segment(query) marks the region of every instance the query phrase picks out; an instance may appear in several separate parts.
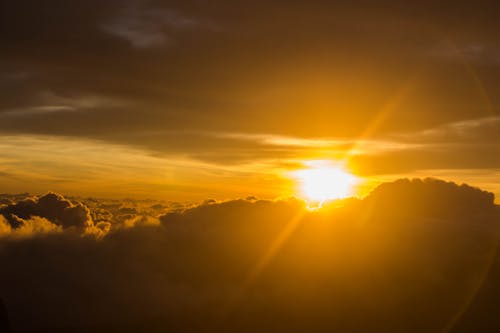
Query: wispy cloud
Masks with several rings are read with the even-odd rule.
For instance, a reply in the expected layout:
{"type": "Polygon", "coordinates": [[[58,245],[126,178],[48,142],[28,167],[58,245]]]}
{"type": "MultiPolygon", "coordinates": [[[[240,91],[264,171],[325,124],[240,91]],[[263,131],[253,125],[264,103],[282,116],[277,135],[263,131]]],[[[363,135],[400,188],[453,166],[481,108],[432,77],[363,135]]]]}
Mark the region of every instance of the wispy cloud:
{"type": "Polygon", "coordinates": [[[57,95],[50,91],[45,91],[38,94],[35,98],[38,104],[37,105],[27,106],[17,108],[0,110],[0,117],[11,117],[32,116],[58,113],[62,113],[83,111],[100,107],[116,107],[124,104],[120,101],[115,99],[94,95],[73,96],[69,97],[57,95]]]}
{"type": "Polygon", "coordinates": [[[500,116],[487,117],[465,120],[444,124],[439,126],[416,132],[398,135],[398,139],[403,139],[414,142],[425,142],[429,143],[433,142],[437,143],[444,142],[452,142],[457,144],[461,143],[465,140],[468,144],[488,142],[492,144],[499,144],[500,140],[500,116]]]}
{"type": "Polygon", "coordinates": [[[78,111],[74,107],[66,105],[45,105],[43,106],[37,106],[22,108],[6,110],[7,111],[0,112],[0,117],[25,116],[34,115],[38,115],[52,113],[71,112],[78,111]]]}
{"type": "Polygon", "coordinates": [[[500,65],[500,48],[496,45],[492,45],[478,42],[458,45],[450,43],[438,45],[428,51],[427,54],[432,57],[449,61],[459,61],[469,63],[489,65],[500,65]]]}
{"type": "Polygon", "coordinates": [[[406,143],[395,141],[378,139],[368,140],[358,140],[355,138],[330,138],[326,137],[316,138],[307,138],[266,134],[230,133],[222,133],[218,134],[214,133],[212,135],[224,138],[252,141],[264,145],[279,147],[299,148],[322,149],[328,149],[345,152],[348,151],[352,154],[356,154],[384,152],[418,147],[418,144],[406,143]]]}
{"type": "Polygon", "coordinates": [[[145,48],[163,45],[169,43],[172,39],[171,32],[176,31],[190,29],[196,27],[199,23],[196,19],[186,16],[175,10],[171,9],[149,8],[141,7],[139,3],[133,2],[129,2],[111,21],[101,24],[101,29],[110,34],[128,41],[131,45],[137,48],[145,48]]]}

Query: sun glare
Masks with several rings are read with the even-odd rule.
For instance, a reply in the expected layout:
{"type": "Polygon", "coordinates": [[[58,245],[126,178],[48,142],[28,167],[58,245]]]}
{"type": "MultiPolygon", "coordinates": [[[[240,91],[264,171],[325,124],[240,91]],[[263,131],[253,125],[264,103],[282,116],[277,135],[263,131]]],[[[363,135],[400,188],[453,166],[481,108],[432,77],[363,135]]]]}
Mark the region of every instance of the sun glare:
{"type": "Polygon", "coordinates": [[[321,203],[328,200],[345,198],[352,195],[353,186],[357,183],[357,178],[353,175],[346,171],[343,167],[325,162],[319,161],[307,163],[310,167],[306,169],[296,171],[294,174],[300,185],[301,195],[311,202],[321,203]]]}

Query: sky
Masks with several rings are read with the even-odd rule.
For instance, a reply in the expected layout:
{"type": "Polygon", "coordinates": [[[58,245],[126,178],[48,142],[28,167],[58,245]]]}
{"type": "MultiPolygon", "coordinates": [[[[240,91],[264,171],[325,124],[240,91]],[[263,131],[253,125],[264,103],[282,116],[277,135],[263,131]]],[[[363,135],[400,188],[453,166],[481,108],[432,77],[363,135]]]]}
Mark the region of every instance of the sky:
{"type": "Polygon", "coordinates": [[[270,198],[297,194],[296,185],[290,174],[316,160],[345,164],[345,168],[362,180],[355,194],[364,195],[377,183],[403,177],[436,177],[477,186],[500,196],[500,29],[494,1],[455,2],[349,1],[147,1],[143,0],[109,1],[18,0],[1,2],[0,8],[0,192],[15,193],[23,192],[44,193],[51,190],[72,195],[161,198],[171,200],[225,199],[253,195],[270,198]]]}

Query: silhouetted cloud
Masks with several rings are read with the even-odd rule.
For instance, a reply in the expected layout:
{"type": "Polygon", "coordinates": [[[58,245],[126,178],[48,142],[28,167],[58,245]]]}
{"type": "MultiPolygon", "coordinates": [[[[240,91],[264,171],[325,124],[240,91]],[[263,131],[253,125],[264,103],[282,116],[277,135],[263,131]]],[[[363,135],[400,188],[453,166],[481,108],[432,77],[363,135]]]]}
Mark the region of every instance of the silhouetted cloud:
{"type": "MultiPolygon", "coordinates": [[[[55,193],[48,193],[42,196],[33,198],[27,198],[12,204],[0,208],[0,215],[2,215],[12,229],[16,230],[18,229],[24,233],[29,231],[38,232],[52,231],[58,227],[74,230],[83,233],[91,233],[100,232],[101,228],[95,226],[91,218],[89,209],[84,205],[80,203],[74,204],[60,195],[55,193]]],[[[102,223],[98,226],[105,228],[102,223]]]]}
{"type": "Polygon", "coordinates": [[[0,331],[2,332],[9,333],[10,331],[10,325],[8,316],[8,312],[6,308],[5,307],[3,300],[0,297],[0,331]]]}
{"type": "Polygon", "coordinates": [[[35,235],[42,234],[52,233],[56,232],[60,232],[62,228],[46,219],[38,216],[33,216],[28,219],[24,219],[20,218],[15,215],[11,215],[8,221],[4,216],[0,215],[0,237],[31,237],[35,235]]]}
{"type": "Polygon", "coordinates": [[[390,183],[385,183],[376,188],[364,201],[369,205],[373,205],[376,211],[386,215],[395,214],[413,215],[419,217],[432,217],[457,218],[490,212],[494,207],[494,194],[464,184],[460,185],[450,182],[445,182],[431,178],[423,179],[414,179],[410,180],[406,179],[400,180],[390,183]]]}
{"type": "Polygon", "coordinates": [[[0,285],[9,287],[1,290],[15,328],[109,330],[186,331],[293,332],[315,331],[386,332],[441,332],[444,327],[455,327],[488,276],[491,262],[496,264],[500,211],[493,203],[492,194],[467,186],[431,179],[421,180],[403,180],[381,185],[366,198],[327,204],[319,211],[308,211],[302,201],[293,199],[273,201],[250,198],[220,202],[211,199],[193,207],[155,201],[83,199],[81,205],[52,192],[40,197],[20,196],[0,209],[5,218],[0,225],[8,229],[0,243],[0,285]],[[103,229],[102,237],[84,237],[70,230],[75,227],[92,227],[103,229]],[[15,237],[12,233],[30,223],[38,223],[31,236],[15,237]],[[42,224],[57,228],[49,232],[40,232],[42,224]]]}

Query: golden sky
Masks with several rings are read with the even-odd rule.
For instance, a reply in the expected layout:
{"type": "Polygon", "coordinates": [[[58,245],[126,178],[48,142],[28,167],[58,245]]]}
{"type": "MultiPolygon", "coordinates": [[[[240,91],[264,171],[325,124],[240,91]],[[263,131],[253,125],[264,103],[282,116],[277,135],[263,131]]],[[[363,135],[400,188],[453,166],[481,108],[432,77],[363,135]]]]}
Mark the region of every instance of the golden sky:
{"type": "Polygon", "coordinates": [[[11,1],[1,10],[0,97],[0,192],[45,192],[49,190],[78,195],[122,197],[149,197],[179,200],[223,199],[253,195],[270,198],[297,194],[297,181],[289,175],[316,160],[342,164],[360,180],[353,194],[363,195],[379,182],[404,177],[436,177],[477,186],[500,195],[500,47],[498,19],[487,3],[455,4],[452,10],[443,4],[425,1],[414,4],[394,1],[358,3],[273,2],[257,1],[248,2],[138,1],[91,1],[42,3],[38,1],[11,1]]]}

